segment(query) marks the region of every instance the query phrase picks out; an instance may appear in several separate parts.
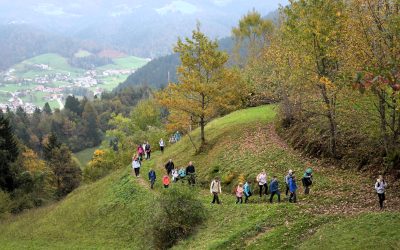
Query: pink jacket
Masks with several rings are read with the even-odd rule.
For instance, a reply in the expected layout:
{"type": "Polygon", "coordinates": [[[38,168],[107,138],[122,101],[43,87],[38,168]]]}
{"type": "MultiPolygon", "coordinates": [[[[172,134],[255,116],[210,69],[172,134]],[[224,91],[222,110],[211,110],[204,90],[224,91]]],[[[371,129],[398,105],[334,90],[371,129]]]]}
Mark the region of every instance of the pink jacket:
{"type": "Polygon", "coordinates": [[[236,196],[238,197],[242,197],[243,195],[243,191],[244,191],[243,187],[238,186],[236,190],[236,196]]]}

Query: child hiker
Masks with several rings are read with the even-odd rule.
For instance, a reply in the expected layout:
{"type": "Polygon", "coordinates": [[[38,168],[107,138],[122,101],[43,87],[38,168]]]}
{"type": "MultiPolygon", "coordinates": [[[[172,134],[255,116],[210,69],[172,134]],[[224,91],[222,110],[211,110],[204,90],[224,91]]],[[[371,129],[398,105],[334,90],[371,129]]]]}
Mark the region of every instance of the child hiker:
{"type": "Polygon", "coordinates": [[[273,176],[273,178],[270,183],[270,192],[271,194],[270,199],[270,203],[274,202],[273,201],[273,197],[274,197],[276,193],[278,197],[278,202],[280,202],[280,197],[279,184],[276,176],[273,176]]]}
{"type": "Polygon", "coordinates": [[[247,180],[249,181],[246,181],[243,187],[244,191],[245,199],[245,203],[249,202],[248,201],[248,198],[252,195],[251,186],[251,181],[247,180]]]}
{"type": "Polygon", "coordinates": [[[165,175],[164,174],[163,181],[164,188],[168,188],[169,187],[170,181],[169,175],[165,175]]]}
{"type": "Polygon", "coordinates": [[[236,189],[236,195],[237,199],[236,204],[238,204],[240,202],[241,205],[243,202],[243,192],[244,192],[243,188],[243,184],[241,183],[240,182],[236,189]]]}
{"type": "Polygon", "coordinates": [[[154,170],[152,169],[151,169],[148,174],[149,182],[150,180],[150,185],[151,189],[153,189],[155,181],[156,181],[156,174],[154,170]]]}
{"type": "Polygon", "coordinates": [[[382,174],[381,176],[380,174],[375,184],[375,189],[378,195],[380,208],[382,210],[384,208],[385,194],[385,189],[387,186],[387,184],[383,178],[382,174]]]}
{"type": "Polygon", "coordinates": [[[290,193],[289,202],[291,202],[296,203],[297,199],[296,194],[297,188],[296,179],[294,174],[292,174],[292,175],[289,179],[289,189],[290,193]]]}
{"type": "Polygon", "coordinates": [[[210,189],[210,193],[213,194],[213,199],[211,203],[214,204],[216,201],[218,205],[219,203],[220,205],[219,195],[221,192],[221,184],[219,178],[220,177],[215,177],[213,181],[211,182],[210,189]]]}
{"type": "Polygon", "coordinates": [[[310,186],[312,185],[313,179],[312,172],[313,172],[311,168],[307,168],[307,169],[304,174],[302,180],[303,186],[305,187],[304,194],[307,195],[308,195],[310,190],[310,186]]]}

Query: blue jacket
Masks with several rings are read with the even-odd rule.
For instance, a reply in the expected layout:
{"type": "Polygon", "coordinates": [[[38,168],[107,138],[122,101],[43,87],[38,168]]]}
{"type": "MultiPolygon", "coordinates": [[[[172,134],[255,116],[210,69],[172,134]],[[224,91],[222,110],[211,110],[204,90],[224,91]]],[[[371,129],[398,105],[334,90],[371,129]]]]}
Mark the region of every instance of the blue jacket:
{"type": "Polygon", "coordinates": [[[279,189],[278,181],[275,179],[273,179],[270,183],[270,192],[277,192],[279,189]]]}
{"type": "Polygon", "coordinates": [[[292,193],[296,191],[297,189],[296,181],[291,177],[290,179],[289,177],[289,191],[292,193]]]}
{"type": "Polygon", "coordinates": [[[156,180],[156,175],[155,171],[151,170],[150,172],[149,170],[148,177],[149,175],[149,180],[152,181],[152,180],[156,180]]]}
{"type": "Polygon", "coordinates": [[[251,188],[249,184],[246,182],[243,187],[245,196],[248,196],[249,197],[251,192],[251,188]]]}

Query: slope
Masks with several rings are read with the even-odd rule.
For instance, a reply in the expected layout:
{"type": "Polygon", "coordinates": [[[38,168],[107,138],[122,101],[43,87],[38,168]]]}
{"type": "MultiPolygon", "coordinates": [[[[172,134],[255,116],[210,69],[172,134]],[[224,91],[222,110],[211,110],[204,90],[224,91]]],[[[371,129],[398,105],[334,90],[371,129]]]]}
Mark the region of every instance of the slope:
{"type": "MultiPolygon", "coordinates": [[[[375,221],[399,220],[397,195],[392,189],[388,190],[389,201],[387,209],[393,212],[376,213],[375,196],[371,187],[371,179],[354,172],[323,166],[320,162],[307,159],[292,150],[274,133],[273,122],[275,115],[275,106],[265,106],[238,111],[209,123],[206,128],[206,135],[209,151],[196,155],[189,139],[185,136],[177,145],[168,145],[163,155],[156,151],[151,161],[145,161],[141,171],[144,177],[150,168],[156,168],[159,180],[164,172],[163,165],[171,157],[177,166],[185,166],[189,160],[193,160],[198,174],[197,179],[200,187],[193,189],[193,194],[204,202],[207,211],[207,220],[189,239],[179,242],[174,248],[179,249],[250,249],[291,248],[308,247],[308,240],[315,242],[329,236],[331,226],[340,223],[339,229],[346,226],[342,223],[349,219],[356,225],[360,225],[361,231],[366,227],[371,234],[377,234],[388,240],[379,243],[382,248],[395,247],[394,243],[399,241],[399,227],[387,227],[383,224],[376,223],[368,225],[364,216],[370,216],[375,221]],[[235,197],[230,192],[241,178],[253,179],[260,170],[265,168],[269,175],[276,174],[280,182],[281,190],[285,190],[281,181],[288,168],[294,169],[300,177],[302,170],[311,165],[315,171],[315,184],[309,197],[304,197],[299,189],[299,201],[296,205],[286,202],[270,204],[254,195],[250,204],[234,205],[235,197]],[[224,187],[221,206],[210,205],[211,198],[207,190],[210,180],[215,174],[222,177],[224,187]]],[[[143,249],[152,248],[151,241],[150,225],[157,222],[152,220],[152,209],[161,189],[161,183],[157,183],[154,191],[149,190],[145,179],[131,177],[128,166],[95,183],[80,187],[61,202],[41,209],[29,211],[23,214],[1,222],[0,229],[0,246],[5,249],[34,248],[58,248],[62,249],[93,248],[143,249]]],[[[365,246],[377,246],[373,238],[366,237],[363,241],[352,241],[345,243],[345,247],[358,248],[365,246]]],[[[333,237],[343,237],[348,234],[357,234],[358,231],[351,232],[336,230],[333,237]]],[[[177,188],[188,183],[173,183],[172,188],[177,188]]],[[[191,137],[198,138],[199,131],[195,130],[191,137]]]]}

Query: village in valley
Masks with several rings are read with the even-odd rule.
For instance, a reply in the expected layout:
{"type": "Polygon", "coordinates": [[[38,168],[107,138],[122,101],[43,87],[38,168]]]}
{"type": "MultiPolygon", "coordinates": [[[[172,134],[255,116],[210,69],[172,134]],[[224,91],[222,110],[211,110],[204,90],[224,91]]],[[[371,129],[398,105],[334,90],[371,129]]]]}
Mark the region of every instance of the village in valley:
{"type": "MultiPolygon", "coordinates": [[[[78,69],[67,66],[61,69],[52,67],[52,65],[41,63],[23,63],[23,66],[18,65],[5,71],[0,71],[0,107],[4,112],[8,109],[15,111],[18,107],[22,107],[27,113],[32,113],[38,108],[42,109],[45,103],[49,103],[52,109],[58,108],[63,109],[65,99],[69,95],[74,95],[81,98],[86,97],[90,99],[100,95],[105,91],[110,91],[131,74],[135,72],[138,67],[129,68],[130,65],[123,65],[119,70],[117,65],[108,68],[104,67],[88,70],[78,69]]],[[[143,59],[142,65],[149,60],[143,59]]]]}

